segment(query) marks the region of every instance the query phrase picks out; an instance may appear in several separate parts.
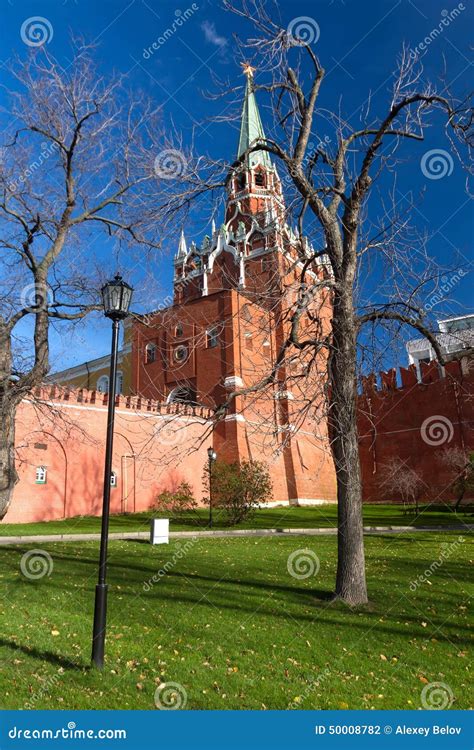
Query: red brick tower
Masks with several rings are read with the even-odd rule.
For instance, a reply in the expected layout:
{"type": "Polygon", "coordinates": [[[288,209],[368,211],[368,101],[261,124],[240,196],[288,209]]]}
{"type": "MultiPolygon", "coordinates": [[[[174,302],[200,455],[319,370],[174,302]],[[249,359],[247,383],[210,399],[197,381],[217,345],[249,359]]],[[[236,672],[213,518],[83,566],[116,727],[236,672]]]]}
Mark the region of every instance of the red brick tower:
{"type": "MultiPolygon", "coordinates": [[[[214,429],[214,444],[219,456],[226,460],[258,459],[271,462],[275,501],[319,501],[334,499],[334,476],[329,454],[325,420],[320,419],[320,406],[310,405],[301,418],[301,400],[288,389],[288,368],[303,367],[304,361],[280,363],[273,379],[262,388],[258,387],[276,361],[289,330],[288,308],[294,301],[303,267],[313,250],[306,239],[298,236],[287,224],[280,178],[268,152],[260,148],[247,155],[248,149],[266,142],[253,88],[253,69],[245,66],[247,78],[237,158],[239,164],[231,171],[227,183],[227,200],[224,223],[197,246],[193,241],[189,247],[182,232],[175,258],[174,302],[171,307],[146,317],[135,325],[133,348],[133,386],[135,391],[150,398],[199,404],[215,408],[227,402],[232,391],[255,388],[229,401],[225,418],[214,429]]],[[[330,308],[329,292],[323,288],[314,309],[318,325],[323,327],[330,308]]],[[[305,279],[323,279],[326,272],[324,262],[318,257],[305,272],[305,279]]],[[[306,315],[302,324],[306,329],[311,322],[306,315]]],[[[324,362],[318,377],[323,377],[324,362]]]]}

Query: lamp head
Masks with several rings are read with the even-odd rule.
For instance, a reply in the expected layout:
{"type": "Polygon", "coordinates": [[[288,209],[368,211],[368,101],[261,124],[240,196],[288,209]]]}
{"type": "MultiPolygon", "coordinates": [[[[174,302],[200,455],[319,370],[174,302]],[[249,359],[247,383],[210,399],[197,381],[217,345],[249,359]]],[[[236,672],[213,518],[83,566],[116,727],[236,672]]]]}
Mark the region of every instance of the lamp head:
{"type": "Polygon", "coordinates": [[[120,274],[116,274],[113,280],[106,282],[101,289],[102,298],[105,316],[114,320],[120,320],[126,318],[129,313],[129,308],[133,292],[133,288],[123,280],[120,274]]]}

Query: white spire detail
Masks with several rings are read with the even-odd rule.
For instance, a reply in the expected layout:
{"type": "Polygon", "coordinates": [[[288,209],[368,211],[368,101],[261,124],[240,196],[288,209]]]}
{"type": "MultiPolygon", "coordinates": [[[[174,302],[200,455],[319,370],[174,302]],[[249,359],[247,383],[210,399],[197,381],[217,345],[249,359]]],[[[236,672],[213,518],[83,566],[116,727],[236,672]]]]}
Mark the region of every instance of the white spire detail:
{"type": "Polygon", "coordinates": [[[239,278],[239,285],[241,288],[245,288],[245,260],[243,252],[240,257],[239,278]]]}
{"type": "Polygon", "coordinates": [[[178,247],[178,251],[176,257],[177,260],[183,260],[186,258],[187,254],[187,247],[184,232],[182,228],[178,247]]]}

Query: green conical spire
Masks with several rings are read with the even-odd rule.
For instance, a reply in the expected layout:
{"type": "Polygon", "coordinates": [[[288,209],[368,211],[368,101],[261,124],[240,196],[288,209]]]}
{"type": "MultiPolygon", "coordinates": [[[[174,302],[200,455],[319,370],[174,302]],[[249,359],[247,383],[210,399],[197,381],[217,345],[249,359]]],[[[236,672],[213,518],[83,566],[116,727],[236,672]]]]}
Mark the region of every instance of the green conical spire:
{"type": "MultiPolygon", "coordinates": [[[[249,147],[257,139],[265,139],[265,136],[253,88],[253,69],[250,65],[244,64],[244,72],[247,77],[247,81],[242,113],[241,126],[237,158],[239,158],[249,147]]],[[[249,155],[247,159],[247,166],[254,166],[260,164],[270,168],[271,164],[268,152],[264,151],[256,151],[249,155]]]]}

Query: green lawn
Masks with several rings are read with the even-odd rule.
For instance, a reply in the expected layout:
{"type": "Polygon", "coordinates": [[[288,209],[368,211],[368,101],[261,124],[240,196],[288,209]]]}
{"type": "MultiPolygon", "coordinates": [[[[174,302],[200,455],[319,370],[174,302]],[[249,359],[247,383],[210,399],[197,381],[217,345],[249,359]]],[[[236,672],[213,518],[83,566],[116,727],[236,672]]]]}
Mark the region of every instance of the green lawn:
{"type": "MultiPolygon", "coordinates": [[[[366,525],[375,526],[403,525],[422,526],[451,525],[473,522],[474,506],[465,506],[461,513],[455,514],[452,509],[444,505],[436,505],[421,506],[418,516],[412,509],[409,513],[404,512],[402,506],[388,505],[364,505],[364,521],[366,525]]],[[[335,504],[309,507],[282,507],[260,510],[249,520],[241,524],[237,528],[302,528],[335,527],[337,520],[337,508],[335,504]]],[[[0,524],[0,536],[39,534],[100,533],[100,518],[88,516],[31,524],[0,524]]],[[[151,517],[156,517],[161,515],[149,511],[142,513],[111,516],[110,532],[148,531],[151,517]]],[[[198,513],[171,523],[171,530],[190,530],[198,524],[207,529],[208,515],[207,509],[200,509],[198,513]]],[[[218,511],[214,511],[214,528],[225,528],[218,511]]]]}
{"type": "Polygon", "coordinates": [[[154,692],[160,683],[176,682],[186,691],[188,709],[381,708],[421,708],[421,690],[432,681],[446,684],[454,697],[453,708],[469,708],[468,601],[469,537],[451,531],[369,537],[366,543],[370,605],[354,611],[329,599],[335,575],[336,545],[335,537],[262,538],[227,538],[172,541],[168,546],[151,547],[141,542],[110,542],[110,588],[106,669],[101,673],[88,669],[98,542],[41,545],[52,556],[52,574],[32,581],[20,571],[21,559],[32,546],[0,547],[3,595],[0,608],[0,690],[3,708],[82,709],[154,709],[154,692]],[[320,559],[319,573],[304,579],[294,579],[287,570],[289,555],[307,547],[320,559]],[[432,565],[432,571],[421,584],[416,578],[432,565]]]}

